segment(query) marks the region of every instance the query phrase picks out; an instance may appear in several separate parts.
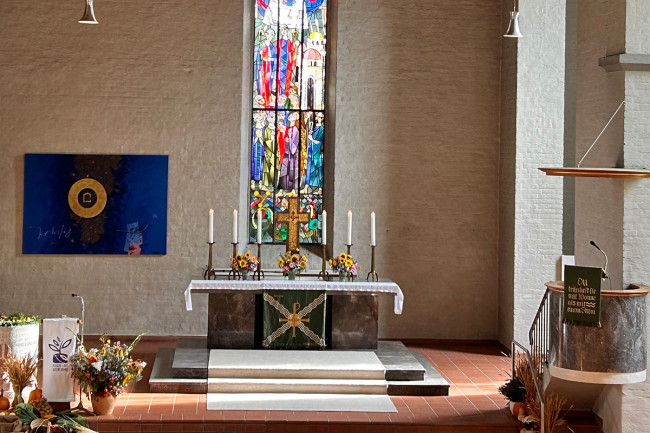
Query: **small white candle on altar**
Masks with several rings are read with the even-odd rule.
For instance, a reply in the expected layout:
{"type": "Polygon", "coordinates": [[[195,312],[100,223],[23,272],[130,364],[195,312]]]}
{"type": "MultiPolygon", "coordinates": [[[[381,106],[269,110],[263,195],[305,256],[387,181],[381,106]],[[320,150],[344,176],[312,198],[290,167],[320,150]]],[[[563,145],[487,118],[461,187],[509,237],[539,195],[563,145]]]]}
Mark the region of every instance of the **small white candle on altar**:
{"type": "Polygon", "coordinates": [[[375,213],[373,212],[371,212],[371,237],[370,244],[371,246],[375,246],[376,245],[375,232],[375,213]]]}
{"type": "Polygon", "coordinates": [[[214,216],[214,211],[215,210],[211,209],[209,211],[209,243],[213,243],[213,234],[214,216]]]}
{"type": "Polygon", "coordinates": [[[352,245],[352,213],[350,209],[348,212],[348,217],[347,236],[347,245],[352,245]]]}
{"type": "Polygon", "coordinates": [[[326,245],[326,238],[327,240],[326,234],[327,218],[327,214],[325,210],[323,210],[322,215],[322,238],[321,243],[322,245],[326,245]]]}
{"type": "Polygon", "coordinates": [[[232,243],[237,243],[238,241],[238,232],[237,234],[238,228],[238,223],[237,219],[238,215],[238,212],[235,208],[233,211],[233,222],[232,239],[232,243]]]}
{"type": "Polygon", "coordinates": [[[262,243],[262,209],[258,209],[257,216],[257,226],[258,224],[257,231],[257,243],[260,244],[262,243]]]}

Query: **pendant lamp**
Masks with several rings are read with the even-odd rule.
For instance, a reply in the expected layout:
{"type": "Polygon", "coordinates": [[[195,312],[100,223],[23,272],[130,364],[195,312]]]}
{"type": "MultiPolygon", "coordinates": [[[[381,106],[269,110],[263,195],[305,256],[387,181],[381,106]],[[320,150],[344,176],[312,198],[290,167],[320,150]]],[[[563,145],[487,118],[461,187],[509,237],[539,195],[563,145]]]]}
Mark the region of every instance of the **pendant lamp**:
{"type": "Polygon", "coordinates": [[[505,34],[502,36],[506,37],[510,37],[519,38],[523,36],[520,30],[519,21],[519,13],[517,10],[517,0],[513,0],[513,11],[510,12],[510,19],[508,27],[505,34]]]}
{"type": "Polygon", "coordinates": [[[84,24],[98,24],[98,22],[95,17],[93,5],[93,0],[86,0],[85,9],[84,13],[80,20],[77,22],[84,24]]]}

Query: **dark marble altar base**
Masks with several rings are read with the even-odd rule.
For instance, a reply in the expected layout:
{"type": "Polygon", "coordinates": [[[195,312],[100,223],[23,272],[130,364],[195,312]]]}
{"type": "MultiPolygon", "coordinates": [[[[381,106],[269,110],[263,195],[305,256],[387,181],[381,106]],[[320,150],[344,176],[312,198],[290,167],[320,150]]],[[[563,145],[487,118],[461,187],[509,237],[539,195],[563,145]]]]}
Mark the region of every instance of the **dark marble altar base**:
{"type": "MultiPolygon", "coordinates": [[[[249,293],[210,293],[208,303],[208,349],[248,349],[261,348],[262,334],[262,304],[261,295],[249,293]]],[[[328,349],[377,349],[378,325],[378,296],[370,295],[328,295],[326,307],[326,344],[328,349]]]]}

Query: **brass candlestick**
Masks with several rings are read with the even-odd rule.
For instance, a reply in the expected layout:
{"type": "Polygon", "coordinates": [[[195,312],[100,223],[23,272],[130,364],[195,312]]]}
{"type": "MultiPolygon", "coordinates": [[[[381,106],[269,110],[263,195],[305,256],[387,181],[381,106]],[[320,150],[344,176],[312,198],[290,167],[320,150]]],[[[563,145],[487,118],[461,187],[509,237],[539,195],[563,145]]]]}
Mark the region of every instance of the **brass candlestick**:
{"type": "MultiPolygon", "coordinates": [[[[239,279],[240,275],[239,271],[234,269],[231,263],[231,269],[228,274],[228,279],[230,280],[239,279]]],[[[232,256],[233,264],[235,259],[236,261],[237,251],[237,247],[238,243],[236,242],[232,242],[233,249],[232,256]]]]}
{"type": "Polygon", "coordinates": [[[213,248],[214,242],[207,242],[209,246],[208,264],[207,265],[206,269],[204,270],[203,277],[204,279],[209,280],[213,278],[214,276],[216,280],[216,271],[213,267],[212,263],[213,257],[213,248]]]}
{"type": "Polygon", "coordinates": [[[257,251],[258,265],[253,277],[254,280],[256,276],[258,280],[260,280],[264,277],[264,273],[262,269],[261,248],[261,243],[257,243],[257,251]]]}
{"type": "Polygon", "coordinates": [[[324,280],[324,281],[328,279],[329,275],[326,269],[327,262],[326,253],[326,245],[322,243],[322,270],[318,273],[318,278],[324,280]]]}
{"type": "Polygon", "coordinates": [[[346,245],[347,247],[347,255],[351,255],[351,246],[352,248],[353,244],[348,244],[346,245]]]}
{"type": "Polygon", "coordinates": [[[376,272],[375,267],[375,245],[371,245],[371,269],[367,276],[367,281],[372,281],[374,282],[379,280],[378,275],[376,272]]]}

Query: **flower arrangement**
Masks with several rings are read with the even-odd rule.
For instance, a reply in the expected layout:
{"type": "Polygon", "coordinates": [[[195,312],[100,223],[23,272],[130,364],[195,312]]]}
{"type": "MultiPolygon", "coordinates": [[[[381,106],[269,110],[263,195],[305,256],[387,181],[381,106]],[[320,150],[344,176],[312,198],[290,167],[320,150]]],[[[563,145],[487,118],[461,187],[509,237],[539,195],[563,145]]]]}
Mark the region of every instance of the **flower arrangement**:
{"type": "Polygon", "coordinates": [[[294,275],[300,275],[302,271],[306,270],[307,264],[307,255],[300,255],[298,249],[294,252],[290,251],[285,252],[278,260],[278,267],[282,269],[284,274],[289,276],[294,275]]]}
{"type": "Polygon", "coordinates": [[[358,261],[350,255],[342,252],[339,256],[331,259],[328,262],[332,270],[340,276],[357,276],[358,271],[361,270],[361,266],[359,266],[358,261]]]}
{"type": "Polygon", "coordinates": [[[0,326],[6,327],[13,326],[27,325],[30,324],[41,323],[41,316],[32,315],[21,313],[15,313],[7,317],[4,315],[0,316],[0,326]]]}
{"type": "Polygon", "coordinates": [[[122,393],[128,384],[142,380],[142,371],[147,364],[141,360],[134,361],[128,356],[144,334],[139,334],[129,347],[119,342],[112,343],[105,334],[100,339],[102,344],[99,348],[86,349],[81,343],[77,352],[69,358],[73,378],[77,380],[86,394],[105,396],[111,395],[116,396],[122,393]]]}
{"type": "Polygon", "coordinates": [[[235,258],[231,257],[230,260],[232,269],[236,271],[245,272],[255,272],[257,269],[259,264],[258,259],[254,256],[252,256],[250,251],[248,251],[243,255],[238,253],[235,258]]]}

